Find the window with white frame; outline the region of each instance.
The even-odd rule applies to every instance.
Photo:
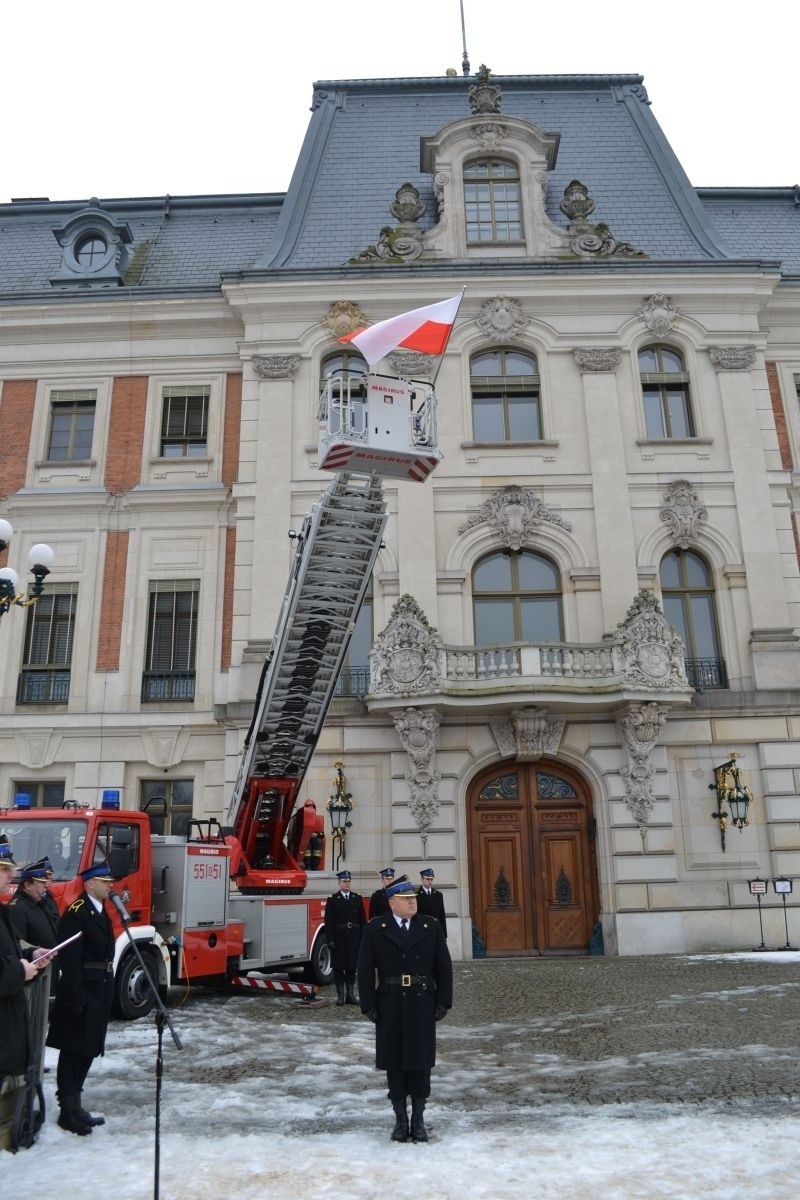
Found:
[[[471,359],[470,372],[474,441],[483,443],[524,442],[540,440],[542,436],[540,396],[540,380],[537,361],[534,356],[514,349],[500,349],[477,354]]]
[[[149,595],[147,638],[141,697],[143,702],[193,701],[195,693],[195,672],[199,592],[199,580],[151,581]]]
[[[681,354],[673,348],[665,345],[650,345],[641,349],[638,355],[647,437],[655,439],[674,439],[695,437],[689,394],[689,377]]]
[[[162,388],[162,408],[159,453],[162,458],[186,458],[206,456],[208,451],[208,423],[211,385],[170,385]]]
[[[508,159],[487,158],[470,161],[465,165],[463,174],[467,243],[520,241],[523,236],[520,194],[520,173],[516,163]]]
[[[78,460],[87,460],[91,459],[97,394],[95,389],[55,389],[50,392],[50,405],[46,460],[50,462],[72,462]]]
[[[72,654],[78,591],[78,584],[56,583],[49,584],[46,592],[28,609],[23,651],[23,661],[18,682],[17,704],[66,704],[69,697]]]

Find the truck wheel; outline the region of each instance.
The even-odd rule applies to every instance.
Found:
[[[125,1020],[134,1020],[149,1014],[154,1004],[154,1000],[138,960],[133,953],[129,953],[123,960],[116,974],[114,1008],[115,1014]],[[145,949],[141,952],[151,974],[157,979],[153,957]]]
[[[306,982],[323,986],[330,984],[333,979],[333,970],[330,950],[323,934],[320,934],[315,941],[309,961],[303,969],[302,978]]]

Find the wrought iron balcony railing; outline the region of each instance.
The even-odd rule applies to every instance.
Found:
[[[69,698],[70,680],[70,668],[49,669],[24,668],[19,675],[17,690],[17,704],[66,704]]]
[[[361,700],[369,693],[370,673],[368,666],[357,668],[343,668],[339,675],[334,694],[335,698],[344,698]]]
[[[684,658],[688,683],[698,691],[702,691],[714,689],[727,689],[729,685],[725,660],[720,658]]]
[[[173,672],[144,672],[142,678],[141,700],[146,703],[161,702],[178,702],[193,701],[195,697],[195,672],[171,671]]]

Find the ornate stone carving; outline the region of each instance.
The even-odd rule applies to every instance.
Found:
[[[507,136],[507,126],[499,122],[481,122],[473,127],[470,132],[470,136],[475,139],[483,150],[491,153],[499,149]]]
[[[618,720],[618,726],[622,736],[623,750],[628,764],[620,769],[625,788],[627,806],[642,830],[647,823],[654,803],[653,782],[656,772],[650,758],[665,720],[666,710],[654,702],[631,706],[627,714]]]
[[[594,200],[590,197],[588,188],[577,179],[573,179],[566,187],[559,205],[560,210],[569,218],[571,230],[585,227],[587,223],[586,219],[594,210],[596,206]]]
[[[707,520],[708,514],[692,484],[684,479],[670,483],[665,489],[660,512],[660,519],[668,524],[670,533],[676,545],[683,549],[688,548],[696,538],[699,522]]]
[[[654,294],[647,298],[637,311],[637,315],[641,318],[652,335],[659,338],[667,336],[671,331],[679,315],[679,311],[670,297],[663,294]]]
[[[442,677],[443,644],[438,632],[430,626],[425,616],[411,595],[405,593],[395,604],[388,624],[377,638],[370,655],[372,680],[371,691],[373,695],[413,695],[435,691]]]
[[[328,97],[328,92],[320,89],[314,92],[312,98],[311,111],[314,112]]]
[[[350,259],[350,263],[367,263],[371,262],[400,263],[413,261],[423,253],[422,231],[417,226],[417,220],[425,214],[425,207],[420,198],[419,190],[407,181],[398,190],[393,201],[389,206],[390,213],[400,222],[396,227],[386,226],[380,230],[377,242]]]
[[[618,625],[614,640],[620,654],[620,671],[627,685],[635,688],[691,691],[685,672],[683,643],[678,633],[667,621],[653,590],[641,589],[635,598],[624,621]]]
[[[395,374],[403,378],[413,378],[417,379],[424,378],[430,375],[437,360],[435,356],[413,351],[404,351],[402,352],[395,352],[389,355],[389,361]]]
[[[546,754],[555,755],[558,751],[566,722],[565,716],[549,715],[545,709],[533,707],[512,710],[511,716],[516,742],[516,756],[521,761],[535,761]]]
[[[529,319],[525,315],[518,300],[503,295],[499,295],[484,302],[476,319],[479,327],[484,334],[496,341],[506,341],[518,336],[529,323]]]
[[[272,379],[293,378],[300,361],[300,356],[295,354],[287,355],[252,355],[251,362],[254,372],[262,378]]]
[[[37,771],[53,764],[63,736],[59,730],[47,730],[45,731],[16,731],[14,735],[17,761],[28,770]]]
[[[601,348],[575,349],[573,353],[576,363],[582,372],[589,373],[611,372],[615,371],[621,360],[622,353],[621,349],[609,347]]]
[[[356,304],[345,300],[341,300],[333,303],[321,323],[329,332],[333,338],[337,339],[361,329],[369,323],[362,309]]]
[[[748,370],[753,366],[756,356],[756,345],[749,344],[742,346],[709,346],[709,355],[712,363],[717,371],[728,370]]]
[[[392,714],[395,726],[402,745],[409,758],[409,769],[405,775],[411,794],[410,808],[413,818],[419,829],[423,845],[427,839],[428,831],[439,811],[438,788],[442,774],[437,771],[435,761],[436,743],[440,720],[438,713],[433,709],[422,709],[408,708]]]
[[[513,726],[510,720],[505,721],[490,721],[490,727],[500,752],[501,756],[506,757],[516,755],[517,747],[516,737]]]
[[[389,206],[389,211],[401,225],[414,224],[425,214],[425,207],[420,198],[420,194],[417,188],[409,182],[405,182],[396,192],[395,199]]]
[[[443,172],[438,172],[434,177],[434,189],[437,205],[438,216],[441,218],[443,214],[445,206],[445,190],[449,181],[447,174]]]
[[[492,494],[458,531],[463,534],[479,524],[489,524],[496,532],[505,546],[513,550],[520,550],[533,535],[538,525],[545,521],[570,531],[571,526],[528,489],[515,485],[508,485]]]
[[[631,244],[618,241],[605,223],[592,224],[586,219],[595,210],[595,203],[589,194],[588,188],[580,180],[574,179],[566,186],[560,205],[561,211],[571,219],[568,227],[569,245],[573,254],[585,258],[608,257],[646,257],[643,253],[636,250]]]
[[[190,732],[189,728],[164,727],[148,730],[143,730],[141,735],[145,759],[152,766],[158,769],[165,770],[176,766],[184,759],[189,742]]]
[[[468,91],[468,101],[472,114],[497,113],[501,111],[502,92],[500,88],[490,82],[491,72],[485,64],[481,64],[476,76],[476,82]]]

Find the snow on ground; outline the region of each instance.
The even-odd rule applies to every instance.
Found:
[[[675,1106],[648,1102],[597,1107],[566,1103],[536,1104],[535,1072],[571,1072],[568,1058],[515,1054],[516,1038],[530,1043],[536,1022],[508,1025],[505,1061],[481,1054],[481,1029],[441,1026],[440,1061],[434,1073],[434,1093],[427,1114],[431,1140],[427,1145],[394,1145],[388,1141],[392,1120],[381,1074],[373,1068],[373,1029],[353,1012],[323,1022],[291,1005],[259,1010],[250,997],[205,998],[171,1014],[186,1048],[178,1052],[165,1032],[160,1200],[329,1200],[367,1200],[400,1189],[444,1200],[465,1198],[569,1200],[739,1200],[752,1190],[776,1200],[796,1200],[797,1106],[786,1102]],[[64,1179],[72,1192],[81,1178],[101,1179],[119,1200],[137,1200],[154,1195],[153,1165],[156,1032],[150,1019],[132,1024],[111,1024],[107,1057],[95,1062],[85,1094],[87,1105],[106,1114],[108,1123],[83,1139],[60,1130],[55,1123],[55,1052],[48,1051],[49,1074],[44,1078],[49,1117],[34,1148],[14,1155],[0,1153],[3,1195],[52,1193]],[[614,1071],[619,1064],[607,1059],[597,1070]],[[777,1053],[766,1048],[749,1047],[748,1052]]]

